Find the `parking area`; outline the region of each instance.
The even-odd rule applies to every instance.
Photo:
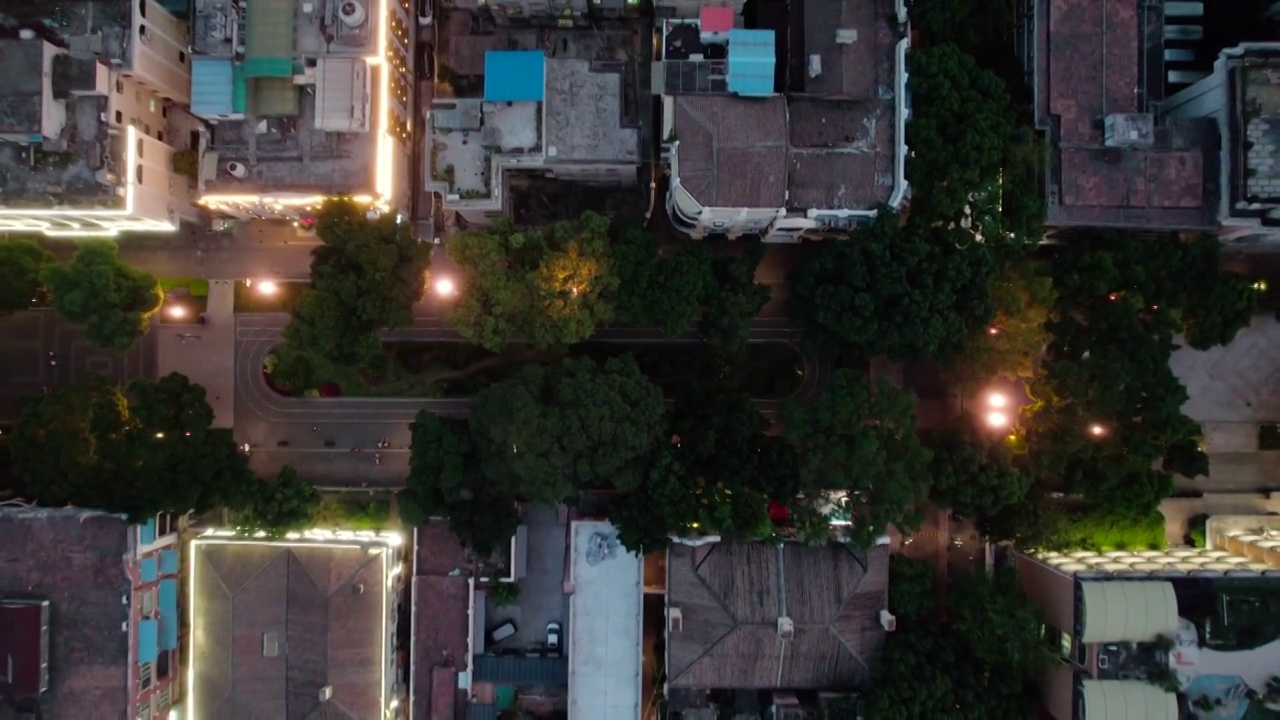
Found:
[[[561,623],[562,636],[567,633],[568,597],[564,592],[566,544],[567,513],[554,506],[526,506],[523,520],[527,529],[525,576],[519,580],[520,598],[510,605],[498,606],[491,596],[487,599],[487,624],[491,630],[507,621],[513,622],[518,630],[514,635],[485,649],[492,651],[540,649],[545,643],[547,624],[553,621]]]

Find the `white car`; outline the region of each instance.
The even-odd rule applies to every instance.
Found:
[[[553,621],[548,623],[546,630],[546,649],[551,652],[557,652],[561,649],[562,633],[562,627],[559,622]]]

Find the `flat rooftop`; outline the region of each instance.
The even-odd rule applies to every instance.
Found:
[[[792,4],[792,9],[799,17],[792,16],[792,37],[799,35],[803,45],[791,50],[793,82],[801,84],[793,90],[812,95],[864,101],[873,101],[884,87],[892,88],[893,66],[893,49],[898,40],[893,18],[894,0],[805,0]],[[882,67],[888,61],[887,80]],[[797,62],[803,68],[803,72],[795,72]]]
[[[120,175],[124,170],[115,165],[123,159],[123,134],[112,136],[107,133],[108,125],[100,119],[107,110],[107,97],[83,95],[55,102],[65,108],[65,122],[58,140],[48,144],[26,145],[0,142],[0,205],[9,208],[39,208],[62,207],[105,208],[123,207],[125,198],[115,190],[124,183]]]
[[[37,134],[41,132],[43,81],[44,43],[39,40],[0,39],[0,60],[6,71],[0,75],[0,133],[13,134]]]
[[[129,607],[120,601],[131,593],[131,583],[122,565],[129,550],[129,526],[123,517],[88,510],[0,508],[0,597],[24,597],[51,601],[49,692],[41,699],[45,718],[100,718],[106,708],[117,715],[129,706],[128,673],[131,662],[128,632],[121,632],[121,624],[129,620]]]
[[[360,56],[373,49],[376,40],[377,2],[361,2],[366,12],[365,21],[353,27],[339,18],[338,11],[341,3],[330,0],[252,0],[239,23],[230,0],[203,0],[196,4],[196,11],[192,21],[192,43],[197,53],[219,56],[230,56],[234,54],[233,36],[252,55],[251,46],[287,49],[290,57],[319,56],[330,54]],[[310,6],[310,12],[304,11],[304,6]]]
[[[192,626],[191,633],[194,688],[188,689],[189,714],[202,718],[255,717],[303,720],[341,712],[341,717],[366,719],[384,717],[388,647],[395,617],[388,612],[393,550],[384,544],[343,541],[331,543],[281,543],[223,538],[198,538],[191,543]],[[320,700],[322,688],[333,689],[328,702]]]
[[[445,521],[433,521],[417,529],[413,586],[414,617],[412,678],[413,717],[431,720],[453,720],[458,710],[466,705],[467,693],[457,687],[456,669],[466,669],[469,644],[471,590],[468,573],[450,574],[460,570],[469,570],[471,566],[464,549]]]
[[[130,60],[130,43],[132,36],[132,14],[135,3],[130,0],[0,0],[0,20],[8,19],[6,24],[28,27],[40,27],[61,37],[73,53],[91,54],[128,64]]]
[[[1248,203],[1257,203],[1274,206],[1280,203],[1280,156],[1280,145],[1280,59],[1273,56],[1265,61],[1255,61],[1237,68],[1240,97],[1237,117],[1244,119],[1244,139],[1246,143],[1244,153],[1244,192],[1239,195]]]
[[[641,714],[641,672],[643,559],[617,544],[616,531],[609,522],[579,521],[572,523],[570,581],[573,587],[568,625],[569,679],[569,716],[574,718],[619,720],[638,719]]]
[[[546,64],[546,88],[544,128],[548,162],[639,163],[639,128],[623,126],[623,88],[624,76],[621,67],[594,70],[590,61],[578,59],[550,59]]]
[[[1106,147],[1102,120],[1112,113],[1144,113],[1142,66],[1152,36],[1159,37],[1162,15],[1142,12],[1139,0],[1037,0],[1042,21],[1038,39],[1038,123],[1049,130],[1052,147],[1048,173],[1048,224],[1060,226],[1112,226],[1173,229],[1206,229],[1216,226],[1217,133],[1209,122],[1185,121],[1156,129],[1150,147]]]

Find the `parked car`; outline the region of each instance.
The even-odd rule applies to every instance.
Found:
[[[546,649],[549,651],[557,652],[561,649],[562,633],[562,627],[559,622],[553,621],[548,623],[546,630]]]
[[[495,644],[507,639],[516,634],[517,630],[516,626],[514,622],[509,621],[500,625],[489,631],[489,641]]]

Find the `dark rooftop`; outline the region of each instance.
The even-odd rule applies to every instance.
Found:
[[[1169,229],[1211,228],[1216,224],[1217,134],[1211,123],[1187,122],[1156,129],[1153,143],[1148,147],[1106,147],[1102,122],[1108,114],[1145,112],[1143,57],[1162,20],[1159,13],[1142,11],[1138,0],[1038,0],[1038,12],[1043,21],[1038,40],[1037,73],[1042,76],[1039,125],[1049,128],[1053,145],[1048,182],[1048,220],[1050,225],[1120,226]]]
[[[445,672],[452,668],[465,668],[468,649],[470,591],[468,577],[471,565],[463,547],[446,522],[434,521],[417,529],[415,557],[414,600],[415,634],[413,640],[413,717],[431,720],[449,720],[466,717],[466,693],[457,687],[456,678],[449,685]]]
[[[695,548],[674,544],[669,551],[668,604],[682,613],[681,628],[667,632],[668,682],[675,688],[740,689],[837,689],[857,686],[867,678],[882,649],[886,635],[879,622],[879,612],[887,607],[888,548],[879,546],[864,552],[837,543],[818,548],[792,543],[782,545],[718,543]],[[779,617],[791,618],[795,636],[789,640],[779,638]]]
[[[886,201],[892,192],[895,154],[893,106],[891,102],[864,102],[794,98],[788,103],[790,145],[788,176],[788,207],[803,209],[871,209]]]
[[[132,585],[125,571],[129,526],[121,516],[71,509],[30,509],[0,508],[0,596],[50,600],[51,606],[50,688],[41,705],[45,718],[100,718],[104,720],[124,720],[131,700],[128,691],[129,644],[127,632],[121,632],[121,623],[128,621],[128,608],[120,599],[129,595]]]
[[[872,100],[876,95],[876,85],[885,81],[867,70],[880,64],[886,54],[892,57],[897,38],[892,26],[893,0],[806,0],[793,6],[802,16],[803,42],[799,59],[803,61],[804,73],[799,84],[807,94],[856,100]],[[813,56],[819,57],[815,68]]]
[[[728,96],[695,96],[675,96],[675,130],[679,143],[679,178],[682,185],[703,205],[722,207],[783,207],[786,201],[787,128],[786,103],[783,98],[751,99]]]
[[[130,44],[134,2],[126,0],[0,0],[0,24],[24,27],[36,27],[59,37],[75,55],[93,55],[122,62],[127,66],[130,60]]]
[[[25,134],[40,134],[41,128],[43,81],[43,62],[44,44],[43,40],[0,39],[0,67],[4,67],[4,73],[0,73],[0,133]]]
[[[385,637],[383,600],[387,580],[383,565],[386,549],[373,553],[362,547],[313,546],[196,541],[193,552],[195,626],[192,630],[196,685],[191,712],[198,717],[239,718],[374,720],[382,716],[382,649]],[[326,685],[332,688],[332,698],[322,705],[319,694]]]

